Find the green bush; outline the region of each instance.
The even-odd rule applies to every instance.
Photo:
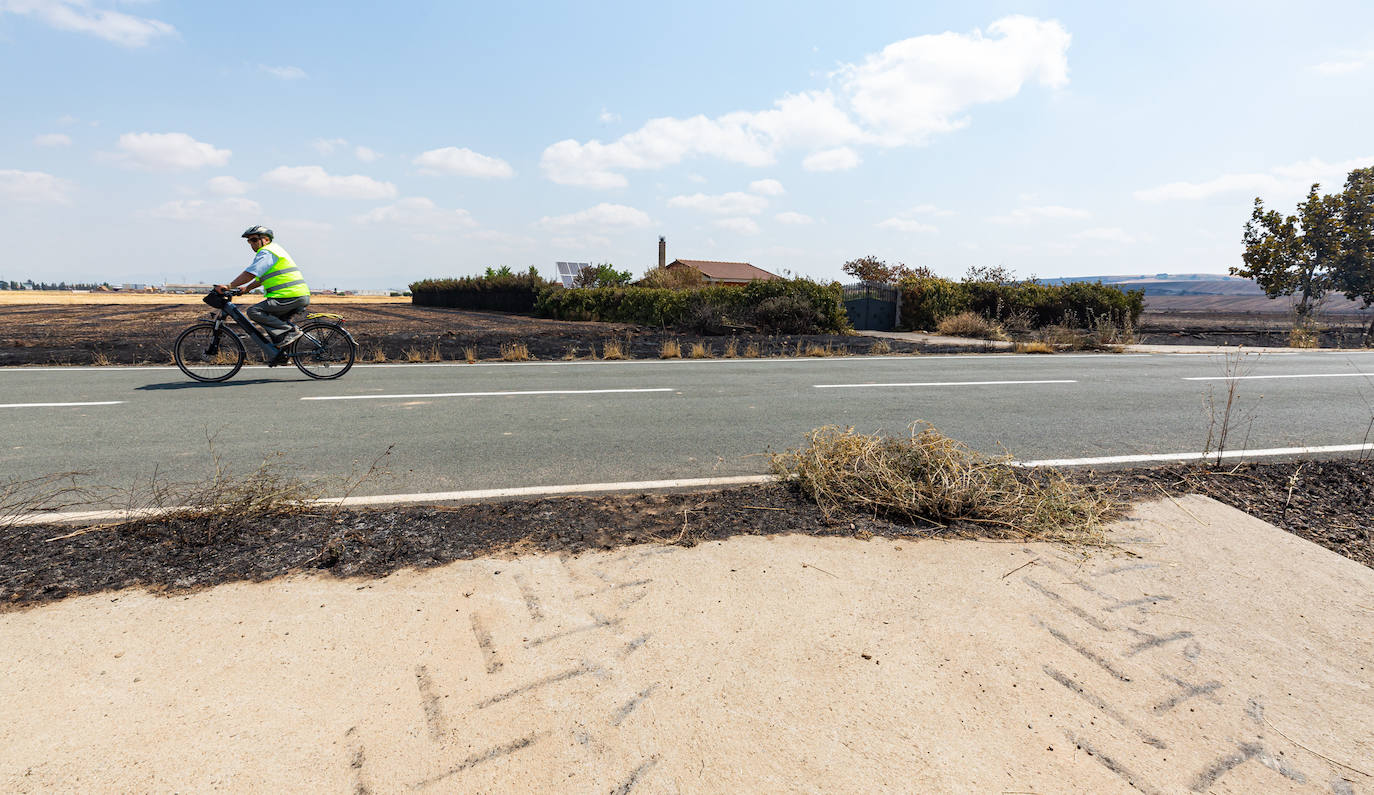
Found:
[[[972,281],[958,282],[937,278],[906,279],[900,284],[902,329],[934,329],[942,320],[967,311],[974,312],[995,321],[1011,317],[1028,318],[1031,325],[1036,328],[1057,324],[1088,326],[1098,317],[1112,318],[1114,322],[1136,324],[1144,305],[1144,290],[1126,291],[1099,283],[1075,282],[1058,285],[1047,285],[1036,282],[1006,283],[991,281]]]
[[[499,311],[532,315],[539,292],[550,288],[553,283],[541,278],[533,265],[526,273],[514,274],[507,265],[497,269],[487,268],[485,276],[439,279],[425,279],[409,285],[413,305],[424,306]]]
[[[591,320],[634,323],[651,326],[689,328],[700,333],[724,333],[736,327],[752,326],[769,333],[840,333],[850,328],[839,284],[824,285],[804,279],[755,281],[743,286],[711,286],[687,290],[644,287],[626,287],[547,289],[538,294],[535,310],[540,315],[563,320]]]

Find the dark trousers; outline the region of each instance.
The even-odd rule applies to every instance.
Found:
[[[291,325],[283,320],[297,311],[305,308],[310,302],[310,296],[280,299],[267,299],[254,305],[247,310],[247,316],[267,330],[271,335],[278,336],[291,329]]]

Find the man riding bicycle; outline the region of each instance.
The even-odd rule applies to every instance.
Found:
[[[245,294],[259,285],[263,287],[265,300],[249,308],[246,313],[249,318],[264,328],[275,346],[283,349],[301,336],[300,330],[284,319],[310,304],[310,291],[299,269],[287,252],[274,242],[274,232],[270,229],[257,224],[241,234],[256,252],[251,264],[228,285],[214,285],[217,290],[241,288]]]

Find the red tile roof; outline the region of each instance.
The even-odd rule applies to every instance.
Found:
[[[705,278],[718,280],[742,281],[779,279],[780,277],[744,262],[730,262],[677,259],[668,265],[669,268],[678,265],[694,268],[702,273]]]

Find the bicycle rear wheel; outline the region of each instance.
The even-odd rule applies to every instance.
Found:
[[[241,369],[247,355],[243,343],[233,331],[227,328],[216,330],[214,324],[206,322],[196,324],[188,328],[177,337],[173,351],[176,364],[190,378],[203,382],[220,382],[232,377]]]
[[[338,324],[320,321],[306,323],[301,328],[302,336],[292,344],[292,355],[296,366],[309,377],[322,380],[338,378],[348,371],[354,363],[357,347],[351,335]]]

